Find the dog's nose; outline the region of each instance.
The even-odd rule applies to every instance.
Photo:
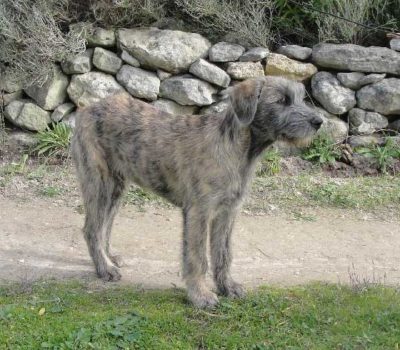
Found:
[[[317,117],[313,117],[310,122],[311,122],[312,126],[317,130],[320,128],[323,123],[323,120],[321,118],[316,116]]]

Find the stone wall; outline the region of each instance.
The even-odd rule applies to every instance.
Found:
[[[375,142],[377,138],[369,136],[389,127],[400,132],[400,39],[392,39],[391,48],[381,47],[364,47],[353,45],[320,44],[310,48],[293,45],[281,46],[275,54],[262,47],[248,48],[222,41],[213,45],[205,38],[198,34],[152,28],[122,29],[116,31],[97,28],[93,35],[87,38],[88,47],[85,52],[54,66],[54,75],[41,86],[32,86],[26,89],[5,78],[0,81],[0,88],[3,92],[1,103],[5,106],[5,117],[13,124],[21,128],[34,131],[44,130],[49,123],[63,121],[73,127],[76,106],[85,106],[119,92],[126,91],[133,96],[144,100],[161,109],[174,114],[193,114],[223,111],[228,102],[220,100],[221,91],[241,80],[268,75],[284,76],[305,83],[315,106],[324,120],[321,131],[329,134],[336,142],[342,142],[349,136],[349,143]]]

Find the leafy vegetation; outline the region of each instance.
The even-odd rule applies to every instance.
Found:
[[[314,139],[310,146],[304,152],[302,156],[305,160],[309,160],[317,162],[320,164],[333,163],[340,158],[341,154],[339,147],[327,136],[323,134],[321,134]]]
[[[373,158],[381,172],[386,173],[389,166],[393,163],[396,158],[400,160],[400,146],[395,143],[392,138],[388,138],[384,146],[375,145],[371,147],[362,147],[357,149],[357,152],[366,156]]]
[[[265,151],[262,158],[261,163],[260,169],[257,172],[257,176],[270,176],[275,175],[280,173],[281,169],[280,160],[281,162],[281,156],[279,152],[275,149],[272,149],[272,148]]]
[[[146,291],[136,290],[130,286],[93,290],[84,285],[73,282],[65,283],[42,283],[34,284],[28,291],[19,291],[17,286],[3,287],[0,292],[0,343],[7,349],[193,349],[345,349],[398,349],[400,336],[400,292],[393,288],[369,285],[361,289],[336,285],[316,284],[290,288],[263,288],[250,292],[246,299],[233,301],[222,297],[220,306],[216,310],[203,311],[188,305],[183,290]]]
[[[33,152],[37,152],[38,155],[46,155],[50,156],[67,157],[69,148],[72,135],[72,130],[66,123],[61,122],[59,123],[53,123],[51,127],[47,127],[46,130],[38,132],[37,136],[38,140],[38,144],[33,150]]]

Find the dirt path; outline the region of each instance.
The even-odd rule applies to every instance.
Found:
[[[250,287],[268,283],[288,285],[317,280],[349,283],[349,270],[360,278],[396,284],[400,283],[400,235],[399,222],[385,222],[367,218],[359,214],[330,209],[313,213],[316,219],[298,221],[284,214],[257,216],[241,215],[235,229],[233,275]],[[51,202],[39,199],[27,202],[4,198],[0,202],[0,280],[32,281],[42,277],[50,278],[83,277],[95,280],[93,267],[88,255],[80,230],[84,218],[70,207],[62,205],[56,206]],[[180,267],[180,254],[181,218],[178,210],[152,208],[143,213],[131,207],[126,207],[121,210],[114,227],[113,246],[123,257],[126,265],[122,270],[123,278],[122,282],[146,287],[162,287],[181,286]]]

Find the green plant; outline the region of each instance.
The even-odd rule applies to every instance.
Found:
[[[335,162],[341,155],[340,149],[328,136],[324,134],[320,134],[319,136],[315,138],[309,147],[304,151],[302,155],[303,159],[317,162],[321,164],[331,163],[331,164]]]
[[[388,168],[393,162],[396,158],[400,160],[400,147],[394,142],[392,138],[388,138],[383,146],[375,145],[371,147],[362,147],[357,149],[356,152],[365,155],[365,156],[373,158],[381,172],[386,173]]]
[[[280,152],[275,149],[268,149],[268,150],[264,152],[263,157],[261,162],[261,166],[257,173],[257,176],[270,176],[278,174],[281,170],[281,164],[280,166],[281,157]]]
[[[52,123],[51,127],[47,127],[44,131],[40,131],[37,135],[38,140],[38,144],[33,150],[33,152],[37,152],[38,155],[43,155],[65,157],[67,156],[70,142],[72,135],[72,129],[66,124],[61,122],[59,123]]]
[[[61,189],[57,187],[52,186],[48,186],[46,187],[45,187],[40,190],[40,194],[47,197],[54,197],[58,196],[61,192]]]

